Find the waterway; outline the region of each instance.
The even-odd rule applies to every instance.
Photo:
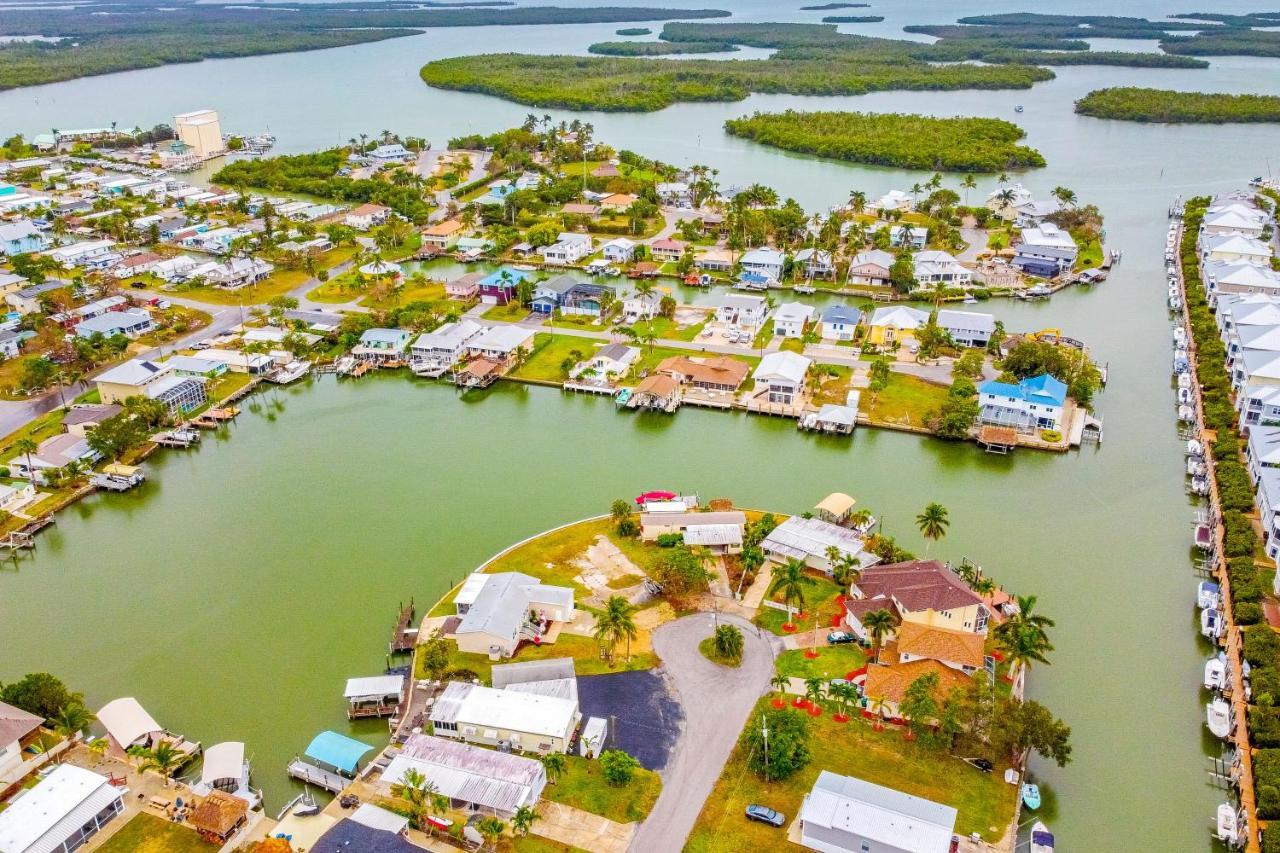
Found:
[[[1188,554],[1190,517],[1168,388],[1169,344],[1161,254],[1167,205],[1174,196],[1226,190],[1270,169],[1280,130],[1268,126],[1148,127],[1076,117],[1070,104],[1094,87],[1120,85],[1280,94],[1274,60],[1217,57],[1207,72],[1064,67],[1054,81],[1020,92],[886,93],[854,98],[755,96],[741,103],[682,105],[647,115],[586,114],[604,140],[677,164],[704,162],[719,168],[722,184],[765,182],[814,210],[843,201],[852,188],[875,194],[925,179],[922,174],[821,162],[726,137],[724,118],[782,107],[993,115],[1018,121],[1050,165],[1019,178],[1040,194],[1061,183],[1103,208],[1110,245],[1126,250],[1124,263],[1094,292],[1066,291],[1047,303],[991,305],[1011,329],[1059,326],[1111,365],[1111,386],[1097,401],[1106,425],[1104,445],[1061,456],[1018,453],[1001,459],[961,446],[866,429],[849,440],[799,435],[789,421],[689,410],[671,419],[618,414],[609,403],[514,385],[461,401],[447,388],[386,376],[339,385],[331,379],[256,397],[233,429],[194,452],[154,456],[151,483],[138,493],[93,498],[64,513],[32,558],[0,570],[0,679],[47,668],[85,691],[94,704],[133,693],[165,724],[204,741],[244,738],[273,805],[289,793],[282,767],[321,728],[347,730],[340,699],[343,678],[379,671],[397,603],[411,595],[428,602],[474,565],[512,541],[652,487],[677,487],[786,511],[802,511],[833,488],[847,491],[884,516],[890,533],[923,552],[910,520],[930,500],[949,506],[953,528],[932,553],[954,559],[966,554],[1057,619],[1053,665],[1035,670],[1031,690],[1073,726],[1074,760],[1066,769],[1035,767],[1051,795],[1052,821],[1064,848],[1101,851],[1207,849],[1209,820],[1220,795],[1208,786],[1200,670],[1208,650],[1196,637]],[[487,97],[427,89],[416,77],[420,63],[437,56],[496,51],[577,52],[612,35],[615,25],[447,30],[341,50],[207,62],[0,93],[3,131],[167,121],[176,113],[207,106],[220,110],[225,130],[276,133],[281,151],[307,150],[387,128],[436,139],[517,124],[529,109]],[[886,23],[844,29],[888,35],[905,23],[946,22],[965,14],[1025,10],[1024,2],[906,0],[880,10]],[[817,20],[822,13],[781,12],[763,0],[728,3],[739,20]],[[1112,14],[1115,5],[1091,0],[1038,11]],[[1139,0],[1122,13],[1156,17],[1185,9]],[[371,722],[353,730],[374,742],[381,729]],[[1242,0],[1214,11],[1250,11]]]

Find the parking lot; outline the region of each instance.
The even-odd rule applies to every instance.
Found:
[[[608,747],[621,749],[637,758],[644,767],[656,771],[664,767],[677,740],[684,717],[680,705],[669,693],[662,677],[655,671],[640,671],[594,676],[582,676],[578,678],[579,699],[584,718],[590,716],[603,717],[609,721]]]

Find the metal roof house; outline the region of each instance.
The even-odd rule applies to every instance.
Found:
[[[879,557],[865,550],[863,538],[850,529],[816,518],[807,518],[792,516],[777,526],[763,541],[761,546],[765,556],[779,563],[792,559],[801,560],[809,567],[831,575],[833,567],[827,554],[829,548],[834,548],[843,556],[851,557],[859,561],[859,566],[864,569],[879,562]]]
[[[429,715],[435,735],[480,744],[540,753],[567,752],[575,728],[581,717],[576,699],[528,691],[495,689],[471,683],[451,682],[437,699]]]
[[[366,811],[364,819],[358,820],[355,814],[334,824],[309,848],[312,853],[351,853],[356,850],[362,853],[421,853],[421,848],[390,829],[372,826]]]
[[[516,572],[494,574],[472,573],[454,598],[455,612],[463,618],[453,632],[460,651],[489,655],[493,659],[511,657],[521,642],[540,642],[552,624],[572,621],[576,613],[572,588],[541,584],[537,578]]]
[[[122,791],[111,785],[107,777],[65,762],[57,766],[45,779],[0,813],[0,850],[4,853],[51,853],[77,849],[123,811]]]
[[[413,734],[383,772],[379,782],[387,787],[400,783],[406,771],[416,769],[442,794],[450,798],[453,803],[467,809],[509,816],[521,807],[536,805],[547,782],[545,769],[540,761],[424,734]]]
[[[491,683],[494,688],[556,696],[576,701],[578,697],[576,674],[573,659],[567,657],[493,665],[491,672]]]
[[[991,314],[942,309],[937,311],[936,324],[948,333],[957,345],[969,347],[986,347],[995,328],[995,318]]]
[[[804,800],[799,815],[802,846],[825,853],[859,853],[864,850],[879,853],[945,853],[949,850],[958,812],[954,808],[859,779],[822,771]]]
[[[1061,428],[1067,392],[1066,384],[1047,374],[1025,379],[1015,385],[992,380],[985,382],[978,388],[980,406],[980,423],[1012,427],[1021,432],[1030,432],[1034,430],[1057,430]]]

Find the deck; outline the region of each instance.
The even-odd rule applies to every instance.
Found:
[[[295,759],[288,765],[288,776],[324,789],[336,794],[341,792],[351,782],[347,778],[335,773],[305,762],[300,759]]]
[[[406,606],[402,604],[389,646],[390,654],[407,653],[412,652],[417,643],[418,629],[413,626],[416,611],[413,599]]]

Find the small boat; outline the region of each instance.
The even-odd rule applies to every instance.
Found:
[[[1195,477],[1204,477],[1207,473],[1207,467],[1205,462],[1199,457],[1188,457],[1187,462],[1187,475]]]
[[[1189,486],[1189,490],[1194,494],[1201,496],[1205,496],[1209,494],[1210,488],[1207,477],[1201,476],[1194,476]]]
[[[793,287],[793,292],[801,294],[812,294],[816,292],[816,288],[810,284],[798,284]]]
[[[1213,531],[1209,524],[1205,523],[1196,524],[1194,535],[1194,543],[1196,547],[1202,550],[1211,550],[1213,547]]]
[[[1035,810],[1039,808],[1041,804],[1041,797],[1038,785],[1031,783],[1025,783],[1022,787],[1021,795],[1022,801],[1025,807],[1031,810]]]
[[[1017,113],[1021,113],[1024,111],[1024,107],[1020,104],[1015,106],[1015,112]]]
[[[615,402],[618,407],[625,407],[632,396],[632,389],[628,388],[623,388],[616,397]]]
[[[1180,387],[1177,391],[1177,400],[1180,405],[1191,405],[1193,401],[1193,396],[1190,387]],[[1181,374],[1181,376],[1185,376],[1188,374]]]
[[[1200,615],[1201,631],[1202,635],[1212,640],[1215,640],[1220,637],[1222,632],[1224,623],[1221,615],[1216,608],[1207,608],[1202,610]]]
[[[1216,837],[1230,845],[1234,846],[1241,844],[1241,838],[1239,814],[1234,806],[1228,803],[1222,803],[1217,807],[1216,824]]]
[[[1204,672],[1204,687],[1211,690],[1220,690],[1226,683],[1227,667],[1224,653],[1218,655],[1206,661]]]
[[[1191,423],[1195,421],[1195,411],[1191,406],[1185,405],[1180,405],[1178,408],[1178,419],[1187,423]]]
[[[962,299],[963,304],[977,304],[979,300],[971,294],[966,294],[963,300]]]
[[[1230,704],[1224,699],[1216,698],[1206,706],[1208,728],[1216,737],[1224,739],[1229,736],[1232,725]]]
[[[1219,605],[1221,597],[1219,585],[1208,580],[1199,582],[1197,592],[1197,604],[1200,609],[1216,609]]]
[[[1186,454],[1190,456],[1203,456],[1204,448],[1201,442],[1195,439],[1188,439],[1186,447]]]
[[[1187,373],[1178,374],[1177,385],[1179,389],[1190,389],[1191,385],[1191,377]]]
[[[1043,822],[1037,821],[1032,826],[1030,843],[1029,847],[1030,853],[1054,853],[1055,847],[1055,842],[1054,837]]]

